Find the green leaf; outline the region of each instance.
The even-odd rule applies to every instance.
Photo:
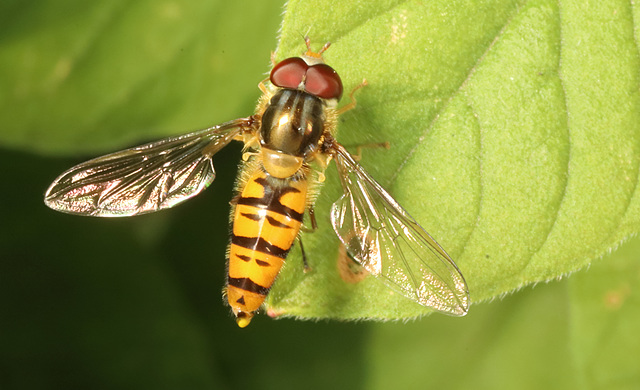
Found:
[[[566,389],[573,388],[596,389],[636,389],[640,380],[637,361],[640,357],[640,344],[636,332],[640,325],[640,264],[638,256],[640,252],[640,238],[633,238],[614,254],[562,282],[536,286],[504,299],[497,304],[479,306],[468,316],[462,319],[435,316],[426,321],[404,324],[384,324],[373,327],[366,353],[369,363],[368,389],[413,388],[418,382],[421,388],[473,389]]]
[[[277,55],[281,59],[305,51],[299,34],[307,32],[318,49],[326,40],[333,43],[324,57],[342,76],[347,92],[366,78],[370,85],[357,92],[358,107],[344,115],[339,125],[339,139],[345,146],[389,140],[392,150],[366,150],[361,163],[437,239],[455,260],[469,283],[472,300],[478,302],[516,290],[528,284],[558,278],[590,263],[640,229],[640,199],[637,186],[640,157],[640,110],[638,30],[634,23],[640,16],[638,8],[619,1],[557,3],[546,1],[483,1],[465,5],[447,1],[383,1],[362,3],[317,1],[289,1]],[[373,279],[353,285],[343,283],[336,270],[338,247],[327,216],[330,204],[341,195],[336,175],[332,171],[316,207],[320,230],[303,237],[314,273],[302,276],[300,262],[290,258],[268,300],[273,313],[305,317],[396,318],[421,315],[428,311],[397,296]]]
[[[4,222],[0,227],[0,359],[3,363],[1,389],[86,388],[110,389],[171,388],[208,389],[215,388],[324,389],[338,382],[349,388],[414,388],[416,383],[425,388],[504,389],[637,388],[640,348],[636,334],[640,325],[638,297],[640,238],[631,239],[612,255],[558,283],[540,284],[486,305],[477,305],[467,318],[432,316],[424,321],[377,323],[325,321],[273,321],[261,315],[246,329],[238,329],[219,297],[224,274],[227,216],[219,210],[231,195],[229,191],[209,191],[185,205],[168,211],[129,219],[78,218],[53,212],[42,205],[41,191],[52,175],[70,165],[71,159],[42,158],[31,154],[1,150],[0,164],[13,167],[3,177],[6,183],[20,183],[19,191],[0,191]],[[233,173],[221,168],[219,180],[232,184]],[[227,154],[231,166],[234,153]]]
[[[591,5],[537,1],[459,3],[399,1],[354,2],[289,1],[276,58],[298,55],[305,50],[301,36],[308,33],[317,49],[330,40],[326,60],[340,72],[348,92],[366,78],[370,84],[357,92],[358,107],[342,115],[338,139],[347,146],[384,141],[391,142],[392,150],[368,149],[361,162],[448,251],[466,276],[474,303],[541,281],[554,279],[585,266],[638,230],[640,209],[637,193],[640,136],[639,61],[633,26],[639,12],[627,3],[607,1]],[[249,114],[258,94],[255,84],[264,77],[274,37],[254,25],[281,3],[258,2],[249,6],[218,2],[161,3],[144,1],[133,4],[112,0],[88,4],[44,1],[30,8],[17,1],[3,2],[0,14],[3,22],[0,55],[0,121],[2,145],[50,154],[103,152],[148,139],[189,131]],[[316,210],[321,229],[303,237],[313,272],[305,275],[295,248],[268,301],[273,313],[306,317],[369,318],[400,318],[425,314],[427,310],[393,293],[372,278],[356,284],[345,283],[337,273],[338,242],[329,224],[328,209],[341,194],[334,168],[330,168]],[[242,14],[242,22],[227,16]]]
[[[257,86],[267,68],[270,52],[277,41],[273,31],[263,32],[265,20],[277,25],[283,0],[260,1],[253,4],[223,1],[195,1],[161,2],[146,0],[131,2],[108,0],[94,2],[45,0],[38,2],[37,6],[26,6],[21,1],[5,1],[0,7],[2,30],[0,37],[0,106],[0,142],[6,146],[50,154],[81,152],[85,154],[110,151],[133,143],[191,131],[250,114],[260,92]]]
[[[637,336],[637,331],[640,327],[640,263],[639,259],[640,247],[640,237],[635,237],[625,244],[604,262],[596,263],[585,272],[581,272],[570,279],[568,292],[572,304],[569,321],[569,343],[574,364],[583,382],[590,385],[590,388],[632,388],[640,384],[640,374],[637,363],[640,358],[640,340]]]
[[[143,1],[147,8],[133,13],[126,2],[0,1],[0,160],[5,188],[0,193],[0,360],[3,366],[0,389],[85,388],[293,388],[324,389],[338,382],[349,388],[429,387],[498,389],[637,388],[640,347],[636,333],[640,326],[638,287],[640,239],[632,239],[619,250],[559,283],[540,284],[486,305],[476,305],[465,319],[440,316],[409,323],[366,323],[274,321],[259,316],[248,329],[238,329],[220,299],[227,234],[227,212],[239,149],[223,150],[216,160],[219,175],[213,187],[187,204],[165,212],[126,220],[85,219],[52,212],[42,204],[42,193],[57,173],[80,161],[76,158],[42,158],[29,150],[48,154],[105,152],[137,140],[190,130],[249,113],[259,93],[255,86],[267,70],[280,18],[280,4],[213,2],[172,2],[168,4],[209,10],[205,16],[183,18],[179,30],[192,31],[198,22],[202,33],[190,35],[201,51],[195,53],[189,44],[172,53],[179,59],[164,70],[156,62],[128,60],[138,54],[139,35],[120,33],[120,40],[100,50],[100,39],[92,40],[83,71],[88,75],[111,74],[107,87],[96,89],[75,80],[76,92],[63,81],[45,97],[44,76],[53,71],[57,56],[74,39],[88,38],[94,20],[106,19],[97,35],[110,36],[122,29],[121,18],[135,18],[129,28],[153,22],[152,10],[164,3]],[[291,3],[278,56],[298,55],[305,48],[300,37],[308,31],[317,48],[326,40],[334,42],[326,57],[345,78],[347,91],[367,76],[371,84],[358,92],[358,107],[342,116],[340,140],[349,145],[384,140],[392,141],[392,150],[365,150],[362,163],[450,250],[470,282],[473,298],[481,299],[479,280],[495,280],[499,286],[506,257],[474,257],[464,238],[484,231],[465,233],[479,218],[469,208],[483,212],[482,226],[507,230],[506,238],[492,237],[493,229],[484,232],[496,254],[513,247],[509,215],[489,226],[486,195],[479,203],[473,195],[486,186],[487,153],[477,154],[474,147],[491,135],[482,125],[489,115],[470,103],[471,88],[510,30],[532,4],[511,7],[510,17],[496,18],[504,4],[498,3],[479,9],[466,3],[445,6],[446,11],[434,12],[437,3],[425,2],[424,27],[431,23],[431,43],[398,57],[384,44],[390,30],[360,31],[384,13],[417,5],[411,2],[382,4],[372,1],[330,5]],[[609,153],[610,133],[621,126],[592,127],[636,108],[637,83],[629,88],[616,68],[625,57],[622,49],[589,74],[597,59],[628,41],[628,30],[621,30],[617,47],[605,39],[600,46],[583,46],[600,25],[615,31],[621,24],[598,22],[577,38],[556,43],[580,45],[586,51],[560,63],[565,83],[567,66],[586,63],[578,74],[592,97],[596,86],[605,93],[628,94],[628,103],[605,111],[602,106],[613,98],[603,95],[583,114],[559,110],[569,132],[582,134],[572,123],[583,115],[593,115],[582,135],[593,133],[593,152],[585,145],[567,155],[567,163],[580,156],[598,166],[584,179],[572,178],[576,167],[564,172],[574,197],[561,203],[556,214],[572,220],[570,241],[556,244],[556,253],[612,248],[618,237],[637,230],[637,201],[633,197],[616,231],[600,236],[616,215],[605,212],[619,201],[603,202],[598,199],[621,188],[616,177],[601,179],[612,162],[596,152]],[[422,313],[387,299],[388,290],[372,280],[360,285],[345,284],[335,273],[334,241],[326,213],[317,212],[322,231],[304,237],[313,274],[302,275],[299,259],[292,256],[274,293],[289,300],[298,294],[308,316],[372,315],[370,308],[386,309],[385,318]],[[101,119],[87,119],[89,112],[115,98],[110,86],[122,87],[122,72],[112,72],[115,61],[140,69],[159,69],[133,96]],[[424,75],[443,82],[453,79],[461,61],[474,68],[451,82],[449,98],[426,88],[409,95],[405,78],[418,85]],[[472,28],[479,31],[495,24],[479,54],[461,52]],[[325,210],[340,194],[333,167],[328,169],[329,184],[319,199]],[[385,68],[390,61],[404,62],[416,70],[438,65],[439,74],[399,71],[388,77]],[[495,85],[485,104],[495,103],[492,95],[507,91],[515,70],[507,67],[495,71],[509,80]],[[569,264],[565,255],[547,259],[553,276]],[[600,15],[629,19],[628,2]],[[563,2],[555,25],[566,26],[571,4]],[[422,136],[431,150],[408,152]],[[517,121],[544,120],[544,113],[527,117],[524,108]],[[460,11],[468,15],[450,31],[447,26]],[[595,256],[573,257],[577,268]],[[529,213],[536,203],[528,200],[518,206]],[[579,9],[573,18],[589,18],[589,9]],[[584,219],[607,215],[586,228]],[[494,136],[507,137],[506,130],[493,128]],[[590,209],[581,215],[578,208],[590,201]],[[501,196],[514,196],[506,183]],[[65,80],[81,79],[73,69]],[[325,271],[336,284],[321,281]],[[98,53],[110,61],[91,60]],[[577,198],[579,189],[585,189],[585,199]],[[414,121],[418,113],[431,120]],[[426,153],[430,159],[411,161]],[[469,170],[474,162],[484,170]],[[499,104],[516,103],[503,97]],[[430,104],[419,102],[426,93]],[[600,245],[587,239],[601,237]],[[397,127],[381,126],[393,120]]]

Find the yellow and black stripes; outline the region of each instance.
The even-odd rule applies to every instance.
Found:
[[[227,298],[240,326],[247,326],[253,314],[262,304],[283,264],[286,257],[300,229],[306,205],[307,180],[303,177],[276,179],[257,167],[248,179],[237,200],[233,217],[233,226],[229,251],[229,265],[227,287]]]

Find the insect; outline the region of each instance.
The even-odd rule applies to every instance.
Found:
[[[53,209],[70,214],[103,217],[132,216],[170,208],[198,194],[212,183],[215,177],[212,157],[234,139],[245,143],[236,197],[233,202],[231,239],[227,253],[228,275],[225,290],[226,297],[240,327],[247,326],[264,301],[300,231],[305,213],[316,227],[313,209],[318,184],[324,179],[324,171],[331,160],[335,162],[344,193],[332,206],[330,218],[333,228],[352,259],[369,272],[403,295],[422,305],[450,315],[461,316],[466,314],[469,304],[468,287],[457,266],[441,247],[362,167],[356,160],[334,137],[338,115],[356,106],[352,91],[350,103],[338,109],[338,103],[343,93],[342,81],[336,71],[325,63],[322,55],[329,43],[316,53],[311,50],[309,40],[305,38],[307,50],[301,57],[290,57],[274,65],[269,78],[259,84],[262,93],[254,115],[181,136],[171,137],[96,158],[73,167],[56,178],[45,194],[45,204]]]

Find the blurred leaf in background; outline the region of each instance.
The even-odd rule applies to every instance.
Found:
[[[282,10],[283,1],[268,1],[247,5],[234,5],[219,1],[145,1],[131,2],[107,0],[93,3],[42,1],[26,4],[16,1],[3,2],[0,62],[2,67],[0,99],[2,106],[2,141],[5,146],[51,154],[102,152],[137,142],[210,126],[212,122],[220,122],[251,113],[259,91],[256,86],[268,69],[270,51],[275,47],[277,27]]]
[[[459,319],[436,315],[408,324],[273,321],[261,315],[248,329],[239,330],[221,302],[229,208],[239,145],[216,155],[217,183],[196,199],[166,212],[123,220],[81,218],[54,213],[42,205],[42,194],[55,175],[84,159],[136,143],[202,128],[251,113],[259,93],[256,85],[269,69],[269,51],[277,48],[277,59],[302,53],[306,33],[317,47],[331,40],[326,59],[342,76],[347,92],[366,77],[370,85],[358,93],[358,107],[342,116],[339,138],[346,145],[390,140],[392,150],[367,150],[361,162],[453,256],[469,281],[474,302],[495,297],[533,282],[557,278],[591,263],[638,230],[639,100],[638,8],[622,2],[605,1],[590,5],[539,1],[434,2],[404,1],[335,2],[289,1],[278,41],[283,1],[254,1],[250,4],[209,1],[2,2],[0,8],[0,159],[3,185],[0,197],[0,388],[301,388],[391,388],[634,388],[640,384],[638,330],[639,239],[630,240],[623,249],[565,280],[536,286],[490,304],[474,305],[469,316]],[[373,279],[354,285],[344,284],[336,272],[337,242],[329,226],[327,208],[341,194],[332,167],[318,207],[321,230],[304,238],[312,257],[313,274],[303,275],[295,249],[269,300],[272,310],[305,317],[392,318],[424,314],[425,310],[390,294]]]

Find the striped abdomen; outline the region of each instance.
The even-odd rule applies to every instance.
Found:
[[[300,229],[306,205],[307,179],[277,179],[267,174],[261,169],[256,169],[242,190],[236,205],[233,218],[233,226],[229,251],[228,268],[227,298],[241,328],[248,325],[253,314],[261,305],[280,270],[289,251]]]

